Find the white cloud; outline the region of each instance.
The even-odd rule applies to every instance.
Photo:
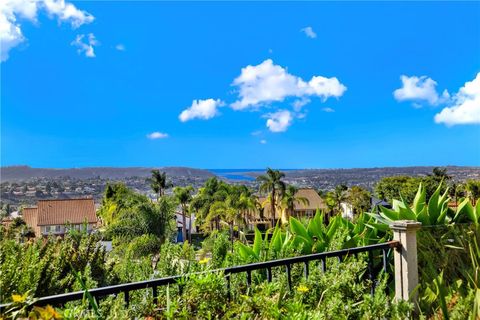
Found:
[[[341,97],[347,88],[334,77],[330,78],[319,76],[314,76],[307,82],[300,78],[287,72],[287,70],[279,65],[275,65],[271,59],[267,59],[260,64],[255,66],[250,65],[241,69],[241,74],[233,81],[233,85],[238,87],[240,100],[235,102],[230,106],[235,110],[240,110],[253,107],[257,107],[269,103],[277,101],[282,101],[288,97],[305,98],[311,96],[317,96],[325,100],[331,97]]]
[[[166,133],[158,132],[153,132],[149,134],[147,134],[147,138],[150,139],[154,140],[157,139],[163,139],[168,137],[170,136]]]
[[[480,73],[477,73],[476,77],[473,81],[466,82],[464,86],[452,97],[452,105],[443,109],[443,110],[435,115],[434,119],[436,123],[443,123],[449,126],[465,124],[480,124]]]
[[[250,134],[253,136],[258,136],[262,134],[262,131],[260,130],[256,130],[258,131],[254,131]]]
[[[208,99],[206,100],[193,100],[192,105],[188,108],[181,112],[179,116],[180,121],[185,122],[197,118],[206,120],[215,117],[218,113],[218,107],[225,105],[221,100]]]
[[[115,47],[116,50],[121,51],[125,51],[126,49],[124,45],[122,44],[117,44]]]
[[[317,37],[317,34],[316,34],[311,26],[307,26],[307,27],[301,29],[300,31],[302,32],[308,37],[313,39]]]
[[[60,22],[67,22],[71,24],[73,28],[77,28],[84,24],[90,23],[95,19],[92,15],[87,12],[77,9],[72,3],[67,3],[63,0],[42,0],[43,4],[48,14],[52,16],[56,16]],[[21,0],[24,1],[29,1],[27,0]]]
[[[95,57],[94,46],[98,45],[98,42],[95,37],[91,32],[86,38],[85,35],[81,34],[82,35],[77,35],[76,39],[71,43],[71,45],[77,47],[77,52],[80,54],[85,53],[85,56],[90,58],[94,58]],[[84,43],[84,37],[86,41]]]
[[[324,107],[326,108],[322,108],[322,111],[329,113],[331,113],[335,112],[335,110],[329,107]]]
[[[263,140],[260,140],[260,144],[267,144],[267,141],[265,139],[261,139]]]
[[[72,28],[77,28],[84,24],[90,23],[94,20],[93,16],[87,12],[77,9],[73,4],[67,3],[63,0],[2,0],[0,3],[0,61],[6,61],[9,56],[10,50],[26,40],[23,34],[19,20],[23,19],[34,23],[37,22],[37,16],[39,11],[45,11],[50,17],[55,18],[60,22],[66,22],[71,24]]]
[[[291,112],[287,110],[279,110],[278,112],[272,113],[266,115],[267,119],[266,125],[269,129],[271,132],[275,132],[277,133],[286,131],[289,126],[291,125],[293,118]]]
[[[450,96],[446,89],[440,97],[436,89],[437,82],[427,76],[423,76],[419,77],[415,76],[410,77],[403,74],[400,78],[402,82],[402,87],[394,91],[394,96],[397,101],[425,101],[432,105],[436,105],[444,102],[448,100]],[[416,102],[416,109],[420,105]]]
[[[299,112],[302,108],[302,107],[311,102],[311,100],[307,98],[300,98],[302,99],[295,100],[292,104],[293,107],[296,112]]]

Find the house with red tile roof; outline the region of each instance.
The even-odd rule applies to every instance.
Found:
[[[46,236],[51,234],[60,236],[64,235],[68,228],[73,228],[80,230],[86,223],[87,231],[90,232],[96,227],[98,221],[97,219],[94,201],[92,198],[85,198],[81,199],[67,199],[39,200],[36,206],[22,209],[23,218],[28,226],[32,228],[35,233],[36,237]]]

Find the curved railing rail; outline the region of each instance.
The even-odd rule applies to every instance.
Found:
[[[373,251],[382,251],[382,269],[387,272],[388,263],[387,256],[390,249],[399,247],[399,241],[391,241],[384,243],[333,251],[286,258],[262,262],[254,263],[207,271],[173,276],[131,283],[128,283],[105,287],[96,288],[88,290],[89,295],[97,298],[124,293],[124,298],[127,306],[129,302],[129,292],[144,289],[152,289],[153,297],[157,297],[157,290],[159,286],[164,286],[170,284],[176,284],[180,279],[204,273],[222,272],[227,278],[228,291],[230,294],[230,275],[245,272],[247,275],[247,285],[250,286],[252,281],[251,277],[252,271],[259,270],[267,270],[267,281],[272,282],[272,268],[285,266],[286,270],[288,285],[291,289],[291,265],[300,263],[304,263],[304,274],[307,278],[309,274],[309,263],[312,261],[321,261],[322,270],[326,272],[326,258],[338,258],[340,262],[345,257],[365,252],[368,252],[368,275],[370,280],[372,280],[372,295],[375,289],[374,258]],[[38,298],[33,305],[58,305],[73,301],[82,300],[86,292],[84,291],[74,292],[42,297]],[[10,304],[10,303],[0,305],[0,311],[4,311]]]

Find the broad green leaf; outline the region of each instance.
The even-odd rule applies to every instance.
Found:
[[[440,189],[442,185],[443,184],[439,184],[439,185],[429,200],[428,205],[428,213],[427,213],[431,222],[433,222],[437,221],[441,209],[439,206]]]
[[[418,190],[414,199],[413,205],[413,209],[417,215],[425,206],[426,204],[426,191],[422,184],[420,182]]]
[[[478,218],[476,212],[477,211],[472,205],[468,198],[467,198],[462,201],[462,203],[458,206],[457,211],[457,213],[453,221],[457,221],[463,217],[461,216],[466,216],[471,222],[478,223]]]
[[[318,209],[314,217],[310,220],[307,230],[309,234],[311,237],[316,236],[318,237],[322,232],[323,223],[322,219],[323,221],[322,215]]]
[[[386,208],[382,206],[379,206],[380,210],[381,210],[380,215],[384,218],[388,220],[393,221],[399,220],[399,216],[397,212],[390,209]]]
[[[337,230],[339,226],[338,219],[342,217],[338,216],[331,220],[331,222],[328,227],[327,234],[326,233],[327,238],[326,240],[330,242],[330,241]]]
[[[427,213],[427,207],[425,207],[418,213],[417,214],[417,221],[421,222],[423,226],[431,225],[431,222],[429,217]]]
[[[258,259],[253,250],[248,246],[240,242],[238,242],[239,253],[243,260],[247,260],[251,257],[254,257]]]
[[[442,225],[445,224],[445,219],[447,215],[448,209],[448,205],[444,205],[444,207],[441,212],[441,213],[437,219],[436,224]]]
[[[401,195],[402,203],[403,205],[398,207],[399,217],[400,219],[405,220],[412,220],[417,221],[417,218],[415,212],[412,211],[412,210],[406,203],[402,196]]]
[[[299,235],[305,238],[309,238],[309,236],[307,230],[304,226],[300,221],[293,217],[290,217],[290,228],[292,233],[296,235]]]
[[[259,231],[257,227],[255,227],[255,234],[253,246],[253,251],[255,254],[257,258],[259,258],[261,249],[262,247],[262,241],[263,241],[261,232]]]
[[[386,224],[379,224],[370,222],[365,225],[373,229],[379,230],[383,232],[387,232],[389,230],[389,226]]]
[[[476,213],[475,211],[476,217],[476,222],[474,223],[480,223],[480,199],[478,199],[476,203],[475,209]]]

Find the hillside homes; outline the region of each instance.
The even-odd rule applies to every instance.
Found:
[[[294,196],[299,199],[302,198],[307,200],[305,201],[295,201],[294,209],[292,215],[297,218],[305,217],[309,218],[314,216],[317,209],[326,210],[327,206],[316,191],[314,188],[300,188]],[[251,213],[248,218],[250,227],[258,226],[260,228],[263,226],[270,227],[272,216],[270,204],[267,197],[260,197],[258,201],[262,204],[262,208]],[[277,204],[276,214],[275,218],[277,222],[280,219],[286,219],[287,214],[286,209]]]
[[[32,228],[37,237],[46,236],[51,234],[61,236],[63,236],[68,230],[67,226],[80,230],[86,224],[87,231],[90,232],[97,226],[97,219],[94,201],[91,197],[86,199],[66,199],[44,200],[39,200],[36,207],[23,208],[23,218],[28,226]]]

